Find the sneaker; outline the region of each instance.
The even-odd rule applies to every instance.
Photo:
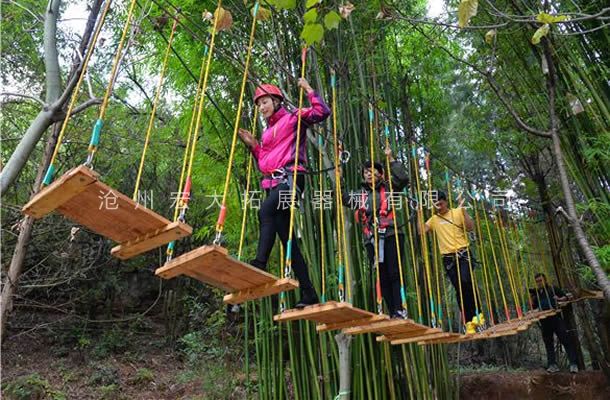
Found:
[[[467,322],[466,325],[466,334],[468,335],[472,334],[476,334],[476,324],[475,324],[472,322]]]
[[[407,310],[401,309],[397,311],[396,311],[391,314],[391,319],[404,319],[404,320],[408,319],[408,314]]]
[[[550,373],[556,373],[560,371],[559,367],[555,364],[550,364],[546,370],[546,371]]]
[[[579,369],[577,365],[575,364],[571,364],[569,368],[570,373],[574,373],[574,374],[580,371],[579,370]]]

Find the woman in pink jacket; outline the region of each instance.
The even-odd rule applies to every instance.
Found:
[[[239,137],[250,149],[257,161],[259,170],[263,173],[262,186],[267,195],[259,210],[260,234],[256,258],[250,262],[253,266],[265,270],[277,234],[286,249],[290,226],[290,197],[296,150],[296,138],[299,110],[289,111],[281,105],[284,97],[279,87],[264,83],[256,89],[254,101],[261,115],[266,119],[267,127],[262,134],[260,144],[248,130],[239,129]],[[306,80],[301,78],[297,84],[306,91],[311,107],[301,109],[301,129],[297,170],[304,173],[307,160],[306,149],[306,130],[308,126],[321,122],[330,115],[330,109],[313,89]],[[318,297],[309,277],[307,266],[296,242],[292,242],[292,264],[300,285],[301,299],[295,307],[299,308],[318,303]],[[298,174],[296,182],[298,194],[303,192],[305,180],[303,174]]]

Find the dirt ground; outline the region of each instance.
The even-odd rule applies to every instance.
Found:
[[[523,400],[527,399],[538,400],[565,400],[569,399],[588,400],[605,400],[610,399],[610,386],[603,373],[599,371],[585,371],[574,374],[563,372],[550,374],[543,370],[533,370],[535,371],[513,372],[474,373],[461,375],[459,381],[460,399],[511,400]]]

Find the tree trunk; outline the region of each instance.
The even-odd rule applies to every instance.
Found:
[[[339,364],[340,368],[339,375],[339,392],[335,400],[349,400],[351,396],[351,345],[352,337],[343,333],[340,333],[334,336],[338,346],[339,356]]]
[[[34,221],[34,217],[26,216],[20,225],[20,231],[8,271],[7,275],[2,287],[2,291],[0,297],[0,336],[4,341],[9,311],[12,311],[12,304],[13,296],[16,290],[19,279],[23,269],[27,246],[31,239]],[[41,184],[52,155],[59,133],[61,127],[61,123],[56,123],[51,136],[48,141],[43,156],[34,184],[32,197],[38,193]]]
[[[577,241],[596,278],[598,284],[603,291],[606,302],[610,303],[610,280],[600,264],[585,234],[578,216],[563,157],[558,129],[558,122],[555,108],[556,86],[556,71],[549,42],[545,37],[542,42],[543,42],[544,53],[549,69],[547,76],[547,84],[549,99],[550,133],[553,144],[552,149],[556,164],[567,210],[567,214],[570,226],[574,232]]]

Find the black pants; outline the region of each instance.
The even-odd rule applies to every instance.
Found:
[[[457,257],[457,267],[456,265],[456,254],[443,255],[443,263],[447,275],[456,292],[457,300],[460,310],[460,315],[463,312],[464,323],[471,321],[476,314],[475,293],[474,295],[472,278],[470,272],[470,265],[467,253],[463,253],[460,257]],[[458,279],[458,270],[460,274]],[[475,267],[473,262],[472,268]]]
[[[555,350],[554,345],[554,334],[556,335],[559,341],[563,345],[569,360],[570,364],[577,364],[577,357],[574,345],[572,339],[568,334],[565,322],[560,315],[556,315],[540,320],[541,331],[547,354],[548,365],[556,364]]]
[[[398,311],[403,310],[400,289],[400,275],[398,257],[398,252],[396,246],[396,240],[394,236],[384,238],[384,262],[379,264],[379,274],[382,296],[386,303],[391,316]],[[372,243],[365,245],[371,266],[375,267],[375,250]],[[398,235],[400,248],[403,249],[403,235]],[[375,288],[376,276],[373,274],[373,288]],[[375,271],[372,267],[370,271]]]
[[[258,213],[260,226],[258,247],[255,262],[256,266],[265,269],[275,242],[276,234],[280,238],[286,251],[290,225],[290,189],[288,184],[281,184],[266,192],[267,196],[261,205]],[[297,244],[296,237],[293,233],[291,258],[294,271],[299,282],[301,293],[312,292],[313,288],[308,272],[307,266]],[[297,179],[298,188],[302,191],[304,187],[304,176],[298,174]]]

